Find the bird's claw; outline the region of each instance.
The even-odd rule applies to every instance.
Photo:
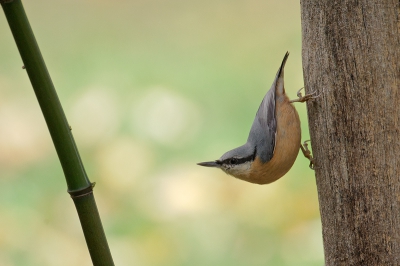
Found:
[[[304,145],[300,144],[300,147],[304,156],[311,161],[309,165],[310,169],[315,170],[315,163],[314,165],[315,159],[312,155],[310,149],[309,151],[307,142],[311,141],[309,140],[306,141],[302,144]]]
[[[318,98],[321,96],[321,93],[317,95],[314,94],[318,93],[315,91],[309,94],[307,94],[304,96],[303,97],[301,91],[305,88],[303,87],[300,89],[299,89],[297,93],[298,99],[291,100],[290,103],[299,102],[306,102],[306,101]]]

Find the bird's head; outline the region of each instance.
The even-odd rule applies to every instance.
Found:
[[[228,174],[240,179],[245,179],[251,172],[251,168],[256,156],[256,151],[255,147],[246,142],[246,144],[230,151],[229,151],[222,155],[220,159],[214,161],[204,162],[198,163],[198,165],[208,167],[212,167],[219,168]]]

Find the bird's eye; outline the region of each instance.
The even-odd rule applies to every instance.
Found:
[[[233,158],[232,159],[231,158],[229,162],[231,163],[229,164],[237,164],[238,160],[239,159]]]

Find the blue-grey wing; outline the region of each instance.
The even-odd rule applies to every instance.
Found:
[[[261,104],[258,110],[249,134],[248,141],[257,147],[256,155],[260,158],[263,163],[264,163],[272,159],[274,153],[275,145],[275,140],[277,128],[276,114],[275,110],[276,98],[276,90],[278,86],[278,82],[283,82],[283,72],[284,66],[288,57],[289,53],[286,53],[281,65],[277,73],[274,81],[269,91],[265,95]]]

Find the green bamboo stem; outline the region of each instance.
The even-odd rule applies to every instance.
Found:
[[[21,0],[0,0],[2,6],[22,59],[45,119],[65,175],[66,180],[69,192],[74,201],[79,217],[91,258],[94,265],[114,265],[93,194],[92,185],[87,176],[68,123],[43,59],[31,28],[23,7]]]

